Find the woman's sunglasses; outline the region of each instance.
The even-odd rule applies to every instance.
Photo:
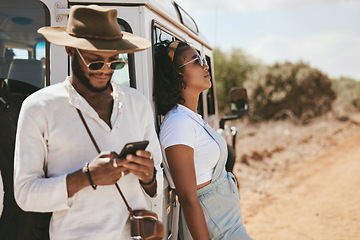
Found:
[[[197,54],[197,58],[195,58],[187,62],[180,66],[178,67],[181,68],[193,62],[198,61],[198,62],[202,68],[203,67],[205,66],[203,65],[208,65],[206,59],[200,57],[202,56],[198,55]]]
[[[108,67],[113,70],[118,70],[123,68],[127,63],[125,60],[117,60],[110,62],[98,61],[92,62],[88,64],[85,61],[85,60],[82,55],[78,49],[76,49],[84,64],[88,69],[92,71],[96,71],[101,70],[104,66],[106,63]]]

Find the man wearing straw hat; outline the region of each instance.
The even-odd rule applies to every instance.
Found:
[[[147,209],[149,201],[159,195],[163,179],[161,168],[161,152],[154,127],[152,110],[150,104],[141,93],[134,89],[118,85],[110,80],[114,70],[121,68],[127,63],[118,59],[119,53],[131,53],[143,50],[150,46],[150,42],[144,39],[126,32],[122,32],[117,22],[117,11],[93,5],[88,6],[73,6],[70,11],[67,27],[44,27],[38,30],[49,42],[66,47],[66,52],[71,58],[72,74],[64,82],[42,89],[28,97],[24,102],[19,116],[15,155],[14,175],[15,195],[18,204],[24,211],[45,212],[52,212],[49,231],[51,239],[130,239],[129,213],[114,184],[117,183],[133,209]],[[117,154],[126,143],[141,140],[150,140],[146,151],[137,151],[135,155],[129,155],[125,158],[118,158]],[[91,139],[85,127],[85,122],[94,139]],[[98,144],[99,155],[93,140]]]

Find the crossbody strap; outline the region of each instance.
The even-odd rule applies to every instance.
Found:
[[[86,122],[80,110],[78,109],[76,109],[80,117],[90,138],[99,154],[101,153],[100,149],[97,144]],[[131,213],[133,212],[132,208],[130,207],[123,194],[120,188],[116,182],[115,185],[120,194],[124,201],[126,206],[127,206],[128,211]]]

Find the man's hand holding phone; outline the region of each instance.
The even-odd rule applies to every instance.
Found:
[[[103,152],[98,155],[90,164],[90,170],[92,174],[93,182],[97,185],[106,185],[113,184],[123,176],[129,174],[127,173],[132,173],[137,176],[140,180],[146,184],[152,180],[154,175],[154,162],[151,153],[145,150],[149,142],[147,141],[142,141],[138,142],[134,142],[126,144],[119,155],[114,152]]]
[[[121,152],[113,161],[113,167],[118,168],[120,163],[125,169],[124,174],[133,173],[139,180],[144,189],[150,196],[154,196],[156,192],[156,171],[154,165],[154,161],[151,153],[145,150],[149,142],[147,141],[143,141],[139,142],[127,143]]]
[[[127,169],[127,173],[131,172],[139,178],[142,182],[146,184],[152,181],[154,174],[154,162],[152,158],[152,154],[145,150],[149,142],[147,141],[143,141],[139,142],[127,143],[116,159],[113,163],[114,167],[120,165],[118,164],[124,157],[127,161],[122,165]]]

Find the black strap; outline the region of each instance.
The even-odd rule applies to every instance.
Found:
[[[78,109],[76,109],[83,123],[90,138],[99,154],[101,153],[100,149],[97,144],[86,122],[80,110]],[[129,205],[124,196],[120,188],[116,182],[115,185],[124,201],[127,208],[130,213],[132,213],[133,210],[132,209]]]

